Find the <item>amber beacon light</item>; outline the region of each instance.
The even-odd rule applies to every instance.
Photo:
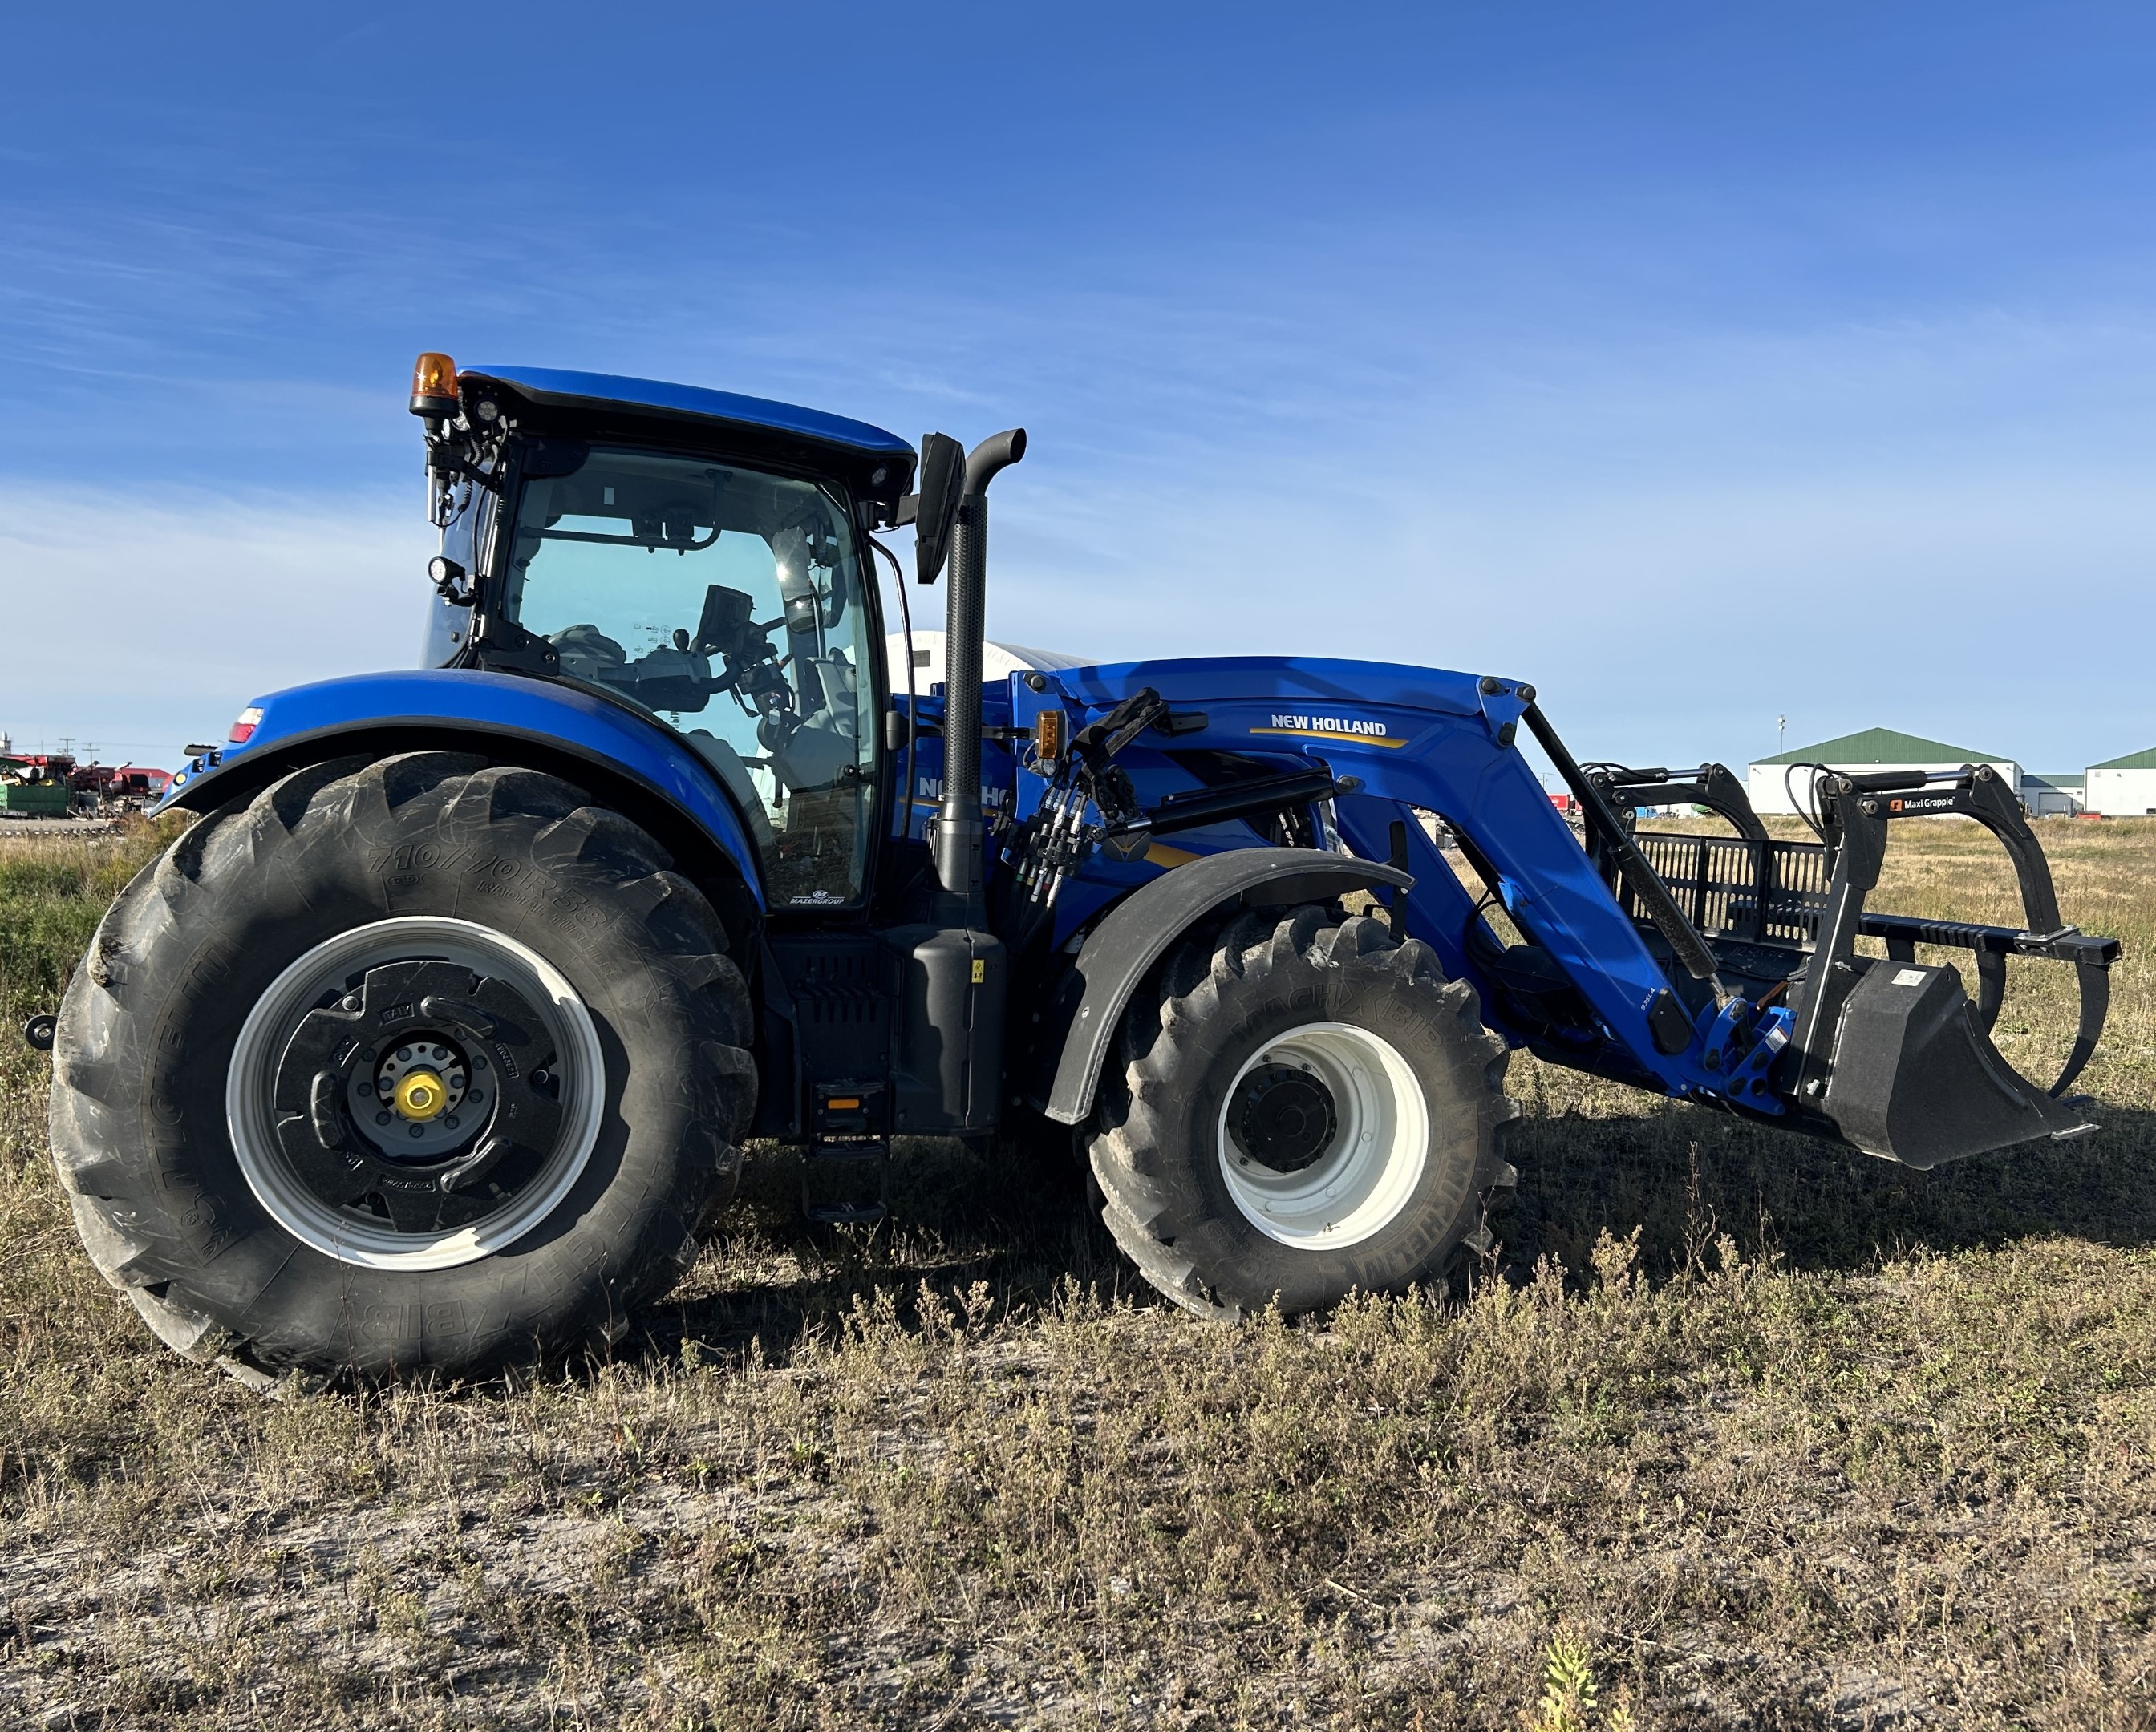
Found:
[[[457,372],[454,361],[446,355],[430,351],[419,355],[414,366],[409,407],[413,414],[436,419],[446,419],[459,413]]]

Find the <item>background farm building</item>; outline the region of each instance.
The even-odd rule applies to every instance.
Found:
[[[2017,791],[2023,782],[2020,766],[2012,759],[1957,746],[1886,728],[1876,727],[1756,761],[1748,766],[1748,795],[1754,809],[1760,813],[1793,814],[1811,805],[1811,786],[1817,766],[1855,775],[1893,771],[1953,771],[1970,764],[1989,764]]]

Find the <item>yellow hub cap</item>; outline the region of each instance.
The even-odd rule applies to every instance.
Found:
[[[398,1111],[408,1120],[424,1121],[434,1118],[445,1108],[449,1091],[443,1079],[433,1071],[421,1069],[408,1073],[396,1084],[392,1099]]]

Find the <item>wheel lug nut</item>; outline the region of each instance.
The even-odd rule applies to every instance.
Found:
[[[356,996],[347,996],[342,1001],[342,1008],[347,1011],[357,1011],[361,1007],[362,1001]]]
[[[418,1138],[424,1135],[424,1126],[414,1125],[410,1127],[409,1135],[412,1138]]]
[[[391,1122],[393,1115],[385,1111],[378,1113],[376,1116],[377,1125],[388,1125]]]
[[[445,1128],[451,1130],[458,1129],[459,1122],[457,1115],[452,1114],[446,1116],[444,1121]]]
[[[408,1047],[403,1047],[397,1050],[396,1058],[399,1063],[408,1060],[411,1055],[411,1048]]]

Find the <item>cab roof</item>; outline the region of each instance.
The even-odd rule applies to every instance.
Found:
[[[742,433],[821,448],[854,464],[880,459],[895,459],[894,475],[909,475],[915,453],[907,442],[874,425],[819,410],[723,391],[634,377],[558,369],[489,366],[459,370],[466,382],[483,378],[502,382],[537,405],[584,412],[703,422],[738,438]]]

